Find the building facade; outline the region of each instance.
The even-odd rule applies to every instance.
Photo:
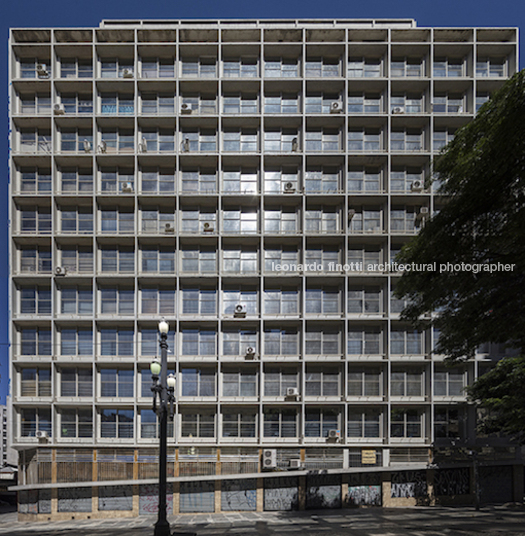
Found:
[[[17,458],[13,450],[10,445],[11,441],[11,428],[9,406],[9,398],[8,400],[8,405],[0,405],[1,440],[0,445],[0,468],[17,463]]]
[[[438,333],[415,331],[398,318],[404,304],[392,296],[401,273],[387,264],[444,201],[429,184],[432,158],[518,68],[518,30],[510,28],[418,28],[413,20],[268,21],[105,21],[95,29],[12,29],[10,39],[10,155],[11,363],[14,445],[19,452],[21,513],[61,516],[70,512],[147,511],[148,486],[156,471],[157,422],[152,410],[150,362],[158,352],[157,324],[162,317],[170,323],[170,367],[177,377],[175,421],[168,432],[174,511],[188,511],[185,495],[198,494],[203,511],[223,510],[230,474],[254,473],[258,509],[261,495],[271,504],[272,478],[260,485],[261,468],[302,470],[367,468],[376,471],[430,462],[434,446],[476,445],[474,409],[468,406],[462,389],[490,365],[492,354],[481,350],[475,360],[451,370],[432,349]],[[129,482],[126,495],[121,497],[114,482]],[[224,478],[195,484],[193,476]],[[108,481],[108,487],[90,487],[92,481]],[[71,498],[72,481],[80,497]]]

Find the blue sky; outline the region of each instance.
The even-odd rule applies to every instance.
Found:
[[[89,27],[98,26],[101,19],[182,18],[188,19],[246,18],[414,18],[420,26],[516,26],[521,27],[525,25],[525,3],[518,0],[441,0],[437,1],[421,0],[374,0],[355,2],[348,0],[334,0],[327,2],[308,0],[267,0],[254,3],[244,0],[225,0],[221,2],[209,0],[170,1],[150,0],[143,1],[131,0],[78,0],[74,1],[56,0],[4,0],[0,25],[0,40],[3,50],[0,54],[0,101],[7,104],[7,42],[9,27]],[[8,285],[7,196],[7,105],[5,105],[0,124],[0,171],[0,403],[4,403],[8,388],[8,306],[7,289]],[[520,57],[524,56],[524,47],[522,43]]]

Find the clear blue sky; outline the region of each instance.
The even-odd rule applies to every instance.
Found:
[[[8,388],[8,314],[7,283],[8,279],[7,202],[7,49],[8,31],[10,27],[97,27],[102,19],[181,18],[197,19],[242,18],[412,18],[417,21],[418,26],[516,26],[521,27],[525,25],[525,3],[520,0],[372,0],[356,2],[349,0],[332,0],[328,2],[315,0],[265,0],[254,2],[243,0],[226,0],[220,1],[204,0],[173,1],[167,0],[74,0],[4,0],[0,27],[3,50],[0,54],[0,100],[4,103],[2,116],[0,137],[0,217],[0,403],[4,403]],[[525,56],[522,44],[520,57]]]

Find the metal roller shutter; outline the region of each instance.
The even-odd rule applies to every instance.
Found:
[[[256,511],[256,504],[257,500],[256,495],[256,479],[250,479],[248,480],[226,480],[222,482],[221,497],[221,511]]]
[[[214,512],[215,508],[215,501],[214,482],[181,482],[180,487],[180,513]]]

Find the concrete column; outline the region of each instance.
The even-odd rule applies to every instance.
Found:
[[[133,480],[138,480],[139,476],[138,463],[138,451],[136,448],[134,451],[133,471]]]
[[[382,507],[386,507],[391,505],[391,471],[387,471],[382,473],[381,477],[382,481]]]
[[[222,489],[220,480],[215,480],[214,485],[215,483],[214,503],[215,501],[215,513],[220,513],[222,508],[221,499],[221,493]]]
[[[177,447],[175,450],[174,475],[176,477],[180,476],[179,475],[179,450]]]
[[[57,474],[56,453],[56,449],[52,449],[51,453],[52,457],[51,464],[51,482],[56,484],[57,480]]]
[[[220,448],[218,448],[217,450],[216,457],[217,455],[216,466],[216,475],[220,475],[221,473],[222,466],[221,465],[221,455]]]
[[[140,505],[139,504],[140,497],[139,496],[139,485],[135,483],[132,487],[132,508],[133,516],[135,517],[139,516]]]
[[[306,508],[306,495],[307,491],[306,489],[307,485],[306,476],[299,476],[298,481],[298,509],[303,512]]]
[[[342,507],[348,507],[349,505],[348,496],[349,490],[350,474],[348,473],[343,473],[342,476],[341,493],[342,503]]]
[[[51,516],[57,515],[58,511],[58,489],[56,488],[52,488],[51,491]]]
[[[139,516],[139,487],[136,483],[132,487],[132,508],[133,516]],[[138,449],[134,450],[133,475],[133,480],[138,480],[139,476],[138,455]]]
[[[91,512],[95,517],[98,512],[98,505],[99,487],[97,486],[92,486],[92,512]]]
[[[259,512],[263,512],[264,510],[264,479],[262,478],[257,478],[256,487],[256,511]]]
[[[92,481],[97,483],[98,479],[98,469],[97,454],[97,450],[94,450],[93,453],[92,473]]]
[[[173,495],[173,515],[176,515],[180,513],[180,483],[178,482],[174,482],[172,483]]]

